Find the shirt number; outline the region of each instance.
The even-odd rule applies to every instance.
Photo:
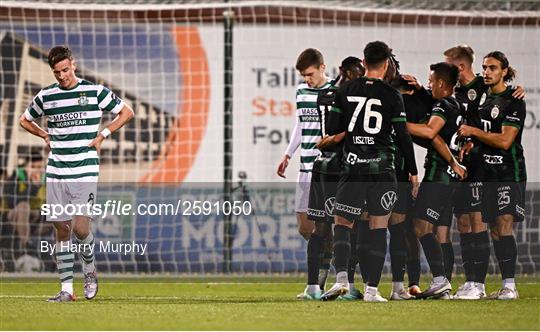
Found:
[[[347,97],[348,102],[358,102],[348,127],[348,131],[351,132],[353,131],[356,124],[357,119],[365,104],[365,109],[363,123],[363,128],[366,133],[371,134],[376,134],[380,132],[382,124],[383,118],[381,113],[371,109],[373,105],[382,106],[380,99],[369,99],[368,101],[366,97],[348,96]],[[374,126],[370,126],[372,118],[375,118]]]

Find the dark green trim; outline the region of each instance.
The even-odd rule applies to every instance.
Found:
[[[97,91],[95,90],[89,90],[87,91],[76,91],[64,92],[48,95],[44,95],[43,97],[43,101],[46,102],[62,100],[69,99],[79,98],[83,95],[87,97],[96,97],[97,95]]]
[[[69,134],[65,135],[49,135],[51,141],[70,141],[86,139],[93,139],[97,136],[97,132],[92,132],[88,133]]]
[[[75,179],[90,176],[99,176],[99,173],[97,172],[90,172],[86,173],[76,174],[65,175],[61,175],[49,173],[46,173],[46,177],[48,178],[63,179]]]
[[[48,159],[48,165],[51,166],[59,168],[75,168],[85,166],[95,165],[99,165],[99,159],[97,158],[90,158],[86,159],[77,161],[67,161],[65,162],[55,161],[51,159]]]
[[[513,123],[509,122],[504,122],[503,121],[502,126],[511,126],[516,128],[521,129],[521,126],[518,124]]]

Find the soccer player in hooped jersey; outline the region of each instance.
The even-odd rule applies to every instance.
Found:
[[[411,137],[407,132],[403,100],[399,92],[382,80],[389,66],[391,50],[384,42],[376,41],[367,44],[364,50],[364,65],[366,69],[366,76],[345,83],[337,92],[335,105],[330,113],[328,134],[333,135],[345,132],[343,154],[344,170],[337,185],[335,209],[334,248],[334,264],[337,272],[335,284],[321,298],[329,300],[347,293],[349,288],[347,271],[350,253],[350,230],[353,225],[353,221],[359,218],[366,202],[370,220],[370,248],[368,266],[368,281],[363,301],[372,302],[386,302],[377,289],[379,283],[387,249],[386,235],[390,214],[397,197],[397,188],[393,157],[395,152],[391,135],[392,128],[396,131],[399,146],[404,156],[411,182],[417,183],[417,171]]]
[[[420,124],[408,123],[408,127],[412,135],[422,138],[432,140],[439,135],[450,149],[453,154],[448,157],[443,154],[434,146],[429,145],[425,165],[426,172],[420,188],[414,209],[414,222],[415,232],[422,246],[433,276],[430,287],[422,293],[421,297],[441,296],[450,292],[451,286],[446,274],[441,243],[434,235],[434,227],[443,227],[448,232],[453,216],[455,185],[459,179],[464,177],[464,170],[457,162],[455,158],[459,152],[459,146],[457,130],[463,119],[462,107],[452,95],[458,79],[459,72],[457,66],[443,62],[430,66],[430,75],[429,80],[433,98],[437,100],[432,109],[430,118],[427,124]]]
[[[308,219],[315,221],[315,228],[308,241],[307,252],[308,280],[305,291],[296,298],[304,300],[320,300],[322,291],[318,278],[320,257],[323,253],[325,239],[332,235],[333,209],[335,202],[335,192],[341,169],[341,144],[337,143],[324,147],[322,142],[336,139],[326,135],[330,110],[334,103],[338,87],[345,82],[363,75],[364,71],[360,59],[351,56],[344,59],[340,67],[340,75],[333,81],[328,89],[320,90],[317,99],[317,104],[320,116],[321,128],[321,140],[318,146],[321,152],[313,164],[312,178],[309,192]],[[346,299],[362,299],[362,294],[351,286],[349,295]],[[351,258],[352,267],[349,273],[349,280],[354,280],[354,271],[357,261]],[[355,245],[351,247],[351,257],[355,256]]]
[[[512,97],[512,89],[506,84],[515,77],[515,71],[509,64],[507,57],[500,50],[488,54],[484,57],[482,66],[484,82],[489,88],[486,99],[480,101],[479,110],[479,117],[483,129],[467,125],[461,126],[458,132],[461,136],[476,138],[479,142],[479,153],[482,159],[484,188],[483,189],[482,214],[484,222],[489,223],[495,252],[503,279],[502,288],[494,294],[493,298],[504,300],[518,299],[518,292],[515,285],[515,269],[517,257],[517,246],[513,231],[514,222],[520,222],[524,220],[524,207],[526,176],[525,160],[521,141],[526,113],[525,101]]]
[[[50,149],[46,172],[47,184],[47,204],[90,206],[95,202],[99,169],[99,150],[104,139],[120,128],[133,117],[133,110],[106,87],[76,77],[76,65],[70,49],[64,46],[56,46],[49,51],[48,62],[58,83],[51,85],[40,90],[20,118],[20,125],[30,133],[43,139]],[[61,291],[47,300],[51,302],[66,302],[75,300],[73,288],[73,276],[74,254],[71,247],[71,235],[73,231],[79,245],[84,277],[84,294],[87,299],[93,299],[99,290],[93,251],[94,238],[90,230],[91,211],[87,209],[78,209],[83,215],[73,215],[47,216],[47,221],[54,222],[56,243],[55,252],[61,283]],[[103,111],[117,115],[108,126],[98,133]],[[34,121],[43,116],[48,118],[47,132]]]
[[[326,77],[325,72],[326,67],[323,56],[317,49],[309,48],[300,53],[296,63],[296,67],[305,81],[297,87],[296,98],[297,113],[295,125],[292,133],[290,142],[283,158],[278,167],[277,174],[281,177],[285,177],[285,171],[288,165],[290,159],[299,147],[301,148],[300,165],[300,171],[298,176],[295,201],[295,207],[298,225],[300,234],[308,241],[314,228],[314,222],[308,219],[307,214],[311,173],[314,162],[320,151],[314,147],[321,135],[321,129],[317,107],[317,98],[319,91],[330,87],[330,80]]]

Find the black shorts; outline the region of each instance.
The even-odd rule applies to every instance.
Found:
[[[436,226],[446,226],[450,227],[452,223],[453,212],[456,183],[446,184],[435,182],[429,182],[423,181],[420,186],[414,209],[414,217],[420,219],[425,220]]]
[[[393,213],[406,214],[411,206],[412,202],[412,191],[411,193],[412,188],[408,178],[408,174],[399,170],[396,170],[397,186],[397,200],[392,211]]]
[[[509,214],[514,216],[514,222],[520,222],[524,220],[525,210],[525,194],[526,182],[484,182],[483,191],[482,212],[483,220],[488,223],[495,222],[496,218],[500,216]]]
[[[318,222],[328,222],[332,223],[334,215],[335,196],[338,180],[339,182],[339,175],[330,175],[312,172],[312,177],[310,187],[308,207],[307,214],[309,219]]]
[[[365,208],[370,215],[375,216],[383,216],[389,214],[392,210],[397,199],[397,186],[395,172],[388,172],[386,173],[369,175],[359,174],[342,174],[339,180],[336,193],[336,197],[335,214],[345,218],[351,222],[358,219]]]

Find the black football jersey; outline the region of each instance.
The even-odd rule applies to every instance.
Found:
[[[482,157],[487,181],[513,181],[518,182],[526,180],[526,169],[523,148],[521,143],[524,123],[526,115],[526,106],[524,101],[512,97],[513,90],[509,86],[504,92],[497,94],[488,94],[486,99],[479,107],[479,113],[483,131],[494,133],[502,133],[502,126],[512,126],[518,128],[519,131],[511,147],[507,150],[497,148],[481,143],[479,151]]]
[[[327,136],[327,128],[329,124],[329,113],[335,102],[335,99],[338,88],[337,83],[340,79],[339,75],[337,78],[330,83],[331,85],[329,88],[319,91],[317,99],[317,107],[321,124],[321,129],[322,137]],[[330,151],[322,151],[320,154],[315,160],[312,171],[315,172],[325,174],[333,174],[335,175],[340,173],[342,168],[341,165],[341,158],[342,144],[339,144]]]
[[[394,170],[394,156],[395,152],[394,141],[392,136],[393,122],[407,122],[402,97],[400,93],[382,80],[362,77],[345,83],[337,92],[336,101],[331,113],[331,117],[336,119],[332,124],[331,134],[346,131],[343,150],[343,161],[347,169],[360,174],[379,174]]]
[[[457,156],[461,147],[460,141],[458,137],[457,131],[459,127],[463,122],[463,108],[457,100],[453,97],[448,97],[434,103],[431,113],[431,117],[437,116],[443,119],[445,123],[438,134],[445,142],[454,156]],[[457,181],[458,178],[449,165],[430,144],[427,152],[425,166],[425,176],[427,181],[442,182],[447,183],[451,181]]]
[[[468,125],[481,128],[481,123],[478,108],[481,100],[486,98],[488,87],[484,82],[482,75],[477,75],[472,81],[465,85],[457,84],[454,95],[456,99],[463,107],[465,111],[465,121]]]

